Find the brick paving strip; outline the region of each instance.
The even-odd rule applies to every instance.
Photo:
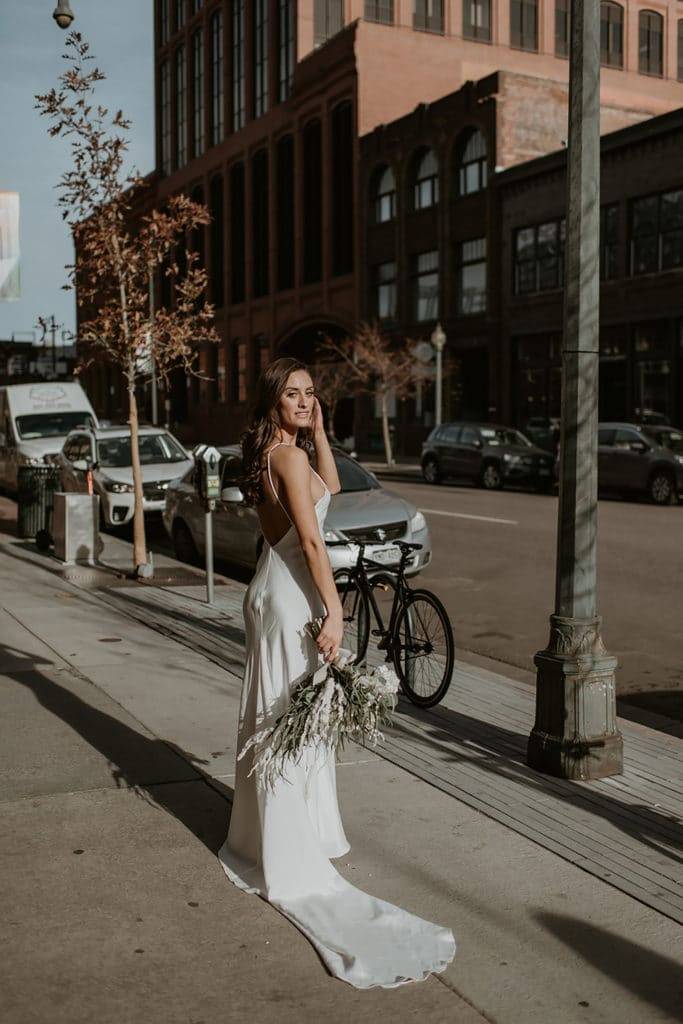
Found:
[[[587,783],[570,782],[537,774],[525,765],[526,740],[533,723],[534,695],[530,687],[478,667],[457,662],[450,690],[441,706],[423,712],[401,699],[393,728],[375,753],[671,919],[683,924],[683,739],[620,719],[625,751],[625,772],[620,777]],[[241,607],[245,586],[231,580],[217,589],[216,606],[208,609],[199,586],[96,585],[97,573],[71,576],[71,580],[114,608],[189,647],[241,678],[244,661],[244,636]]]

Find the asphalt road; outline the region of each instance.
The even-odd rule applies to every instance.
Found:
[[[486,492],[474,487],[386,481],[384,485],[413,502],[427,517],[432,536],[435,558],[420,579],[439,594],[450,613],[458,647],[525,669],[534,670],[532,657],[548,640],[548,616],[553,612],[557,497],[514,491]],[[659,508],[644,503],[605,499],[599,505],[598,612],[603,616],[603,637],[608,650],[619,658],[617,685],[619,695],[678,690],[683,704],[683,506]]]

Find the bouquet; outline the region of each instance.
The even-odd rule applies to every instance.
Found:
[[[292,693],[289,706],[273,725],[254,734],[238,754],[239,761],[254,747],[254,760],[249,776],[256,772],[258,781],[263,785],[272,787],[279,776],[283,776],[286,761],[299,762],[306,747],[312,745],[339,748],[348,740],[375,744],[384,738],[381,729],[389,724],[397,700],[398,679],[394,671],[385,664],[375,668],[357,667],[349,664],[351,653],[341,648],[335,658],[299,684]],[[316,638],[322,626],[323,619],[316,619],[306,627],[312,637]]]

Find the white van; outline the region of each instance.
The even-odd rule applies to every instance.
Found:
[[[66,435],[79,426],[98,426],[97,417],[80,383],[69,381],[54,381],[0,387],[0,486],[12,492],[17,490],[17,470],[20,465],[41,465],[62,449]]]

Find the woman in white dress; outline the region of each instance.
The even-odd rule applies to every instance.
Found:
[[[302,363],[285,357],[270,364],[259,380],[252,424],[243,437],[244,499],[257,508],[264,539],[263,549],[244,600],[246,658],[237,743],[238,753],[257,730],[269,726],[286,708],[293,688],[337,653],[342,637],[342,612],[323,538],[323,526],[332,493],[339,492],[340,484],[310,374]],[[296,763],[291,762],[273,789],[260,786],[252,774],[253,750],[236,763],[235,793],[228,835],[218,855],[225,872],[240,889],[266,898],[308,937],[332,974],[359,988],[392,987],[442,971],[454,957],[455,943],[451,930],[433,924],[353,887],[329,861],[350,851],[338,809],[334,751],[313,747]],[[308,634],[306,626],[317,616],[325,620],[316,641]],[[314,449],[317,470],[311,468],[308,451]]]

